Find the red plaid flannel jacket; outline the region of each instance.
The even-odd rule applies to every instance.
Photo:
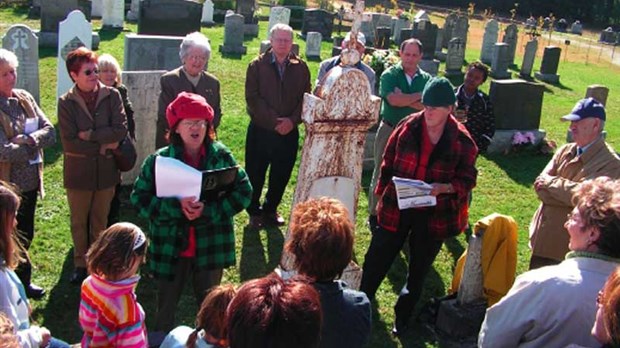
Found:
[[[455,193],[437,195],[437,206],[429,208],[428,228],[436,240],[441,240],[458,234],[465,228],[467,223],[468,195],[475,185],[477,174],[475,163],[478,149],[465,127],[450,116],[446,123],[444,132],[430,156],[425,179],[426,183],[452,183]],[[390,137],[384,152],[379,181],[374,193],[381,197],[378,206],[378,220],[380,225],[388,231],[396,232],[398,228],[401,214],[406,214],[413,209],[399,211],[396,193],[392,180],[393,176],[413,178],[419,159],[423,127],[422,122],[424,110],[407,117],[395,128]]]

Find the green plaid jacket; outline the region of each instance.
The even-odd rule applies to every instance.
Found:
[[[170,157],[182,160],[183,152],[182,148],[171,145],[158,150],[144,160],[140,174],[136,180],[130,198],[133,205],[137,207],[140,216],[149,219],[149,264],[155,276],[159,278],[174,279],[173,270],[181,252],[186,246],[190,223],[183,214],[179,200],[175,198],[160,198],[156,197],[154,168],[156,156]],[[191,222],[196,231],[196,266],[203,269],[218,269],[235,265],[235,245],[233,216],[247,207],[250,203],[252,188],[246,172],[240,167],[231,192],[213,202],[206,202],[201,217]],[[213,142],[207,150],[207,154],[200,164],[200,170],[224,168],[237,165],[229,149],[219,142]]]

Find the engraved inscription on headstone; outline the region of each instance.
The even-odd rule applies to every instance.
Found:
[[[15,53],[19,62],[17,69],[17,77],[16,88],[24,89],[31,93],[38,104],[40,95],[39,78],[39,66],[38,62],[39,56],[38,38],[34,34],[30,28],[21,24],[10,26],[2,41],[2,47]]]

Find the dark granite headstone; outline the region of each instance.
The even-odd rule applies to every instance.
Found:
[[[566,32],[568,28],[568,22],[563,18],[562,18],[557,22],[556,27],[556,31],[561,32]]]
[[[58,33],[58,28],[59,22],[63,21],[72,10],[80,10],[85,16],[88,21],[90,21],[91,7],[91,1],[87,0],[45,0],[41,2],[41,32],[49,32]]]
[[[508,69],[510,65],[509,54],[508,55],[509,48],[508,44],[504,43],[495,43],[494,48],[491,66],[491,76],[497,79],[503,79],[511,77],[511,73]]]
[[[508,57],[509,65],[514,65],[514,61],[516,50],[518,39],[518,26],[513,24],[508,25],[504,31],[504,36],[502,42],[508,44]]]
[[[309,9],[305,10],[303,23],[301,35],[305,37],[307,33],[312,31],[321,33],[324,40],[331,40],[333,30],[333,26],[334,14],[324,10],[320,9]]]
[[[600,33],[600,35],[599,42],[605,43],[612,44],[616,42],[616,37],[617,35],[610,26]]]
[[[236,13],[240,14],[240,15],[244,16],[244,24],[257,24],[258,18],[254,16],[256,8],[256,2],[253,0],[236,0]]]
[[[436,46],[437,36],[438,30],[438,26],[426,20],[420,20],[413,23],[413,37],[417,38],[422,42],[423,52],[423,59],[427,59],[432,60],[434,57]]]
[[[443,35],[442,48],[447,48],[450,40],[453,38],[454,30],[456,26],[456,22],[459,16],[455,13],[451,13],[446,17],[443,29]]]
[[[561,54],[561,48],[556,46],[547,46],[544,50],[540,71],[535,73],[535,77],[540,80],[551,83],[559,83],[559,75],[557,75],[558,68]]]
[[[378,27],[377,30],[377,36],[375,44],[375,47],[381,49],[388,49],[390,46],[390,37],[391,31],[390,27]]]
[[[541,113],[544,93],[544,86],[540,84],[528,82],[524,80],[514,79],[509,80],[492,80],[490,88],[489,95],[494,107],[495,123],[497,130],[527,130],[538,129],[540,126]]]
[[[123,70],[128,71],[165,70],[171,70],[180,66],[181,62],[179,56],[179,48],[183,38],[178,36],[157,36],[149,35],[127,34],[125,37],[124,61]]]
[[[184,36],[192,32],[201,31],[202,4],[193,1],[185,0],[142,0],[140,3],[138,26],[138,34],[157,35]]]
[[[406,40],[413,37],[413,29],[411,28],[404,28],[400,30],[399,41],[396,42],[396,43],[399,47],[401,43]]]

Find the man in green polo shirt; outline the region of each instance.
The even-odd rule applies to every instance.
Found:
[[[421,102],[421,94],[427,82],[431,79],[431,75],[419,68],[418,64],[422,57],[422,44],[418,39],[412,38],[401,42],[399,53],[402,61],[383,72],[380,78],[379,94],[382,99],[381,114],[381,121],[377,130],[374,146],[374,159],[375,165],[369,191],[369,225],[372,232],[377,225],[376,208],[378,197],[374,193],[378,178],[384,150],[388,140],[395,126],[405,117],[423,109]]]

